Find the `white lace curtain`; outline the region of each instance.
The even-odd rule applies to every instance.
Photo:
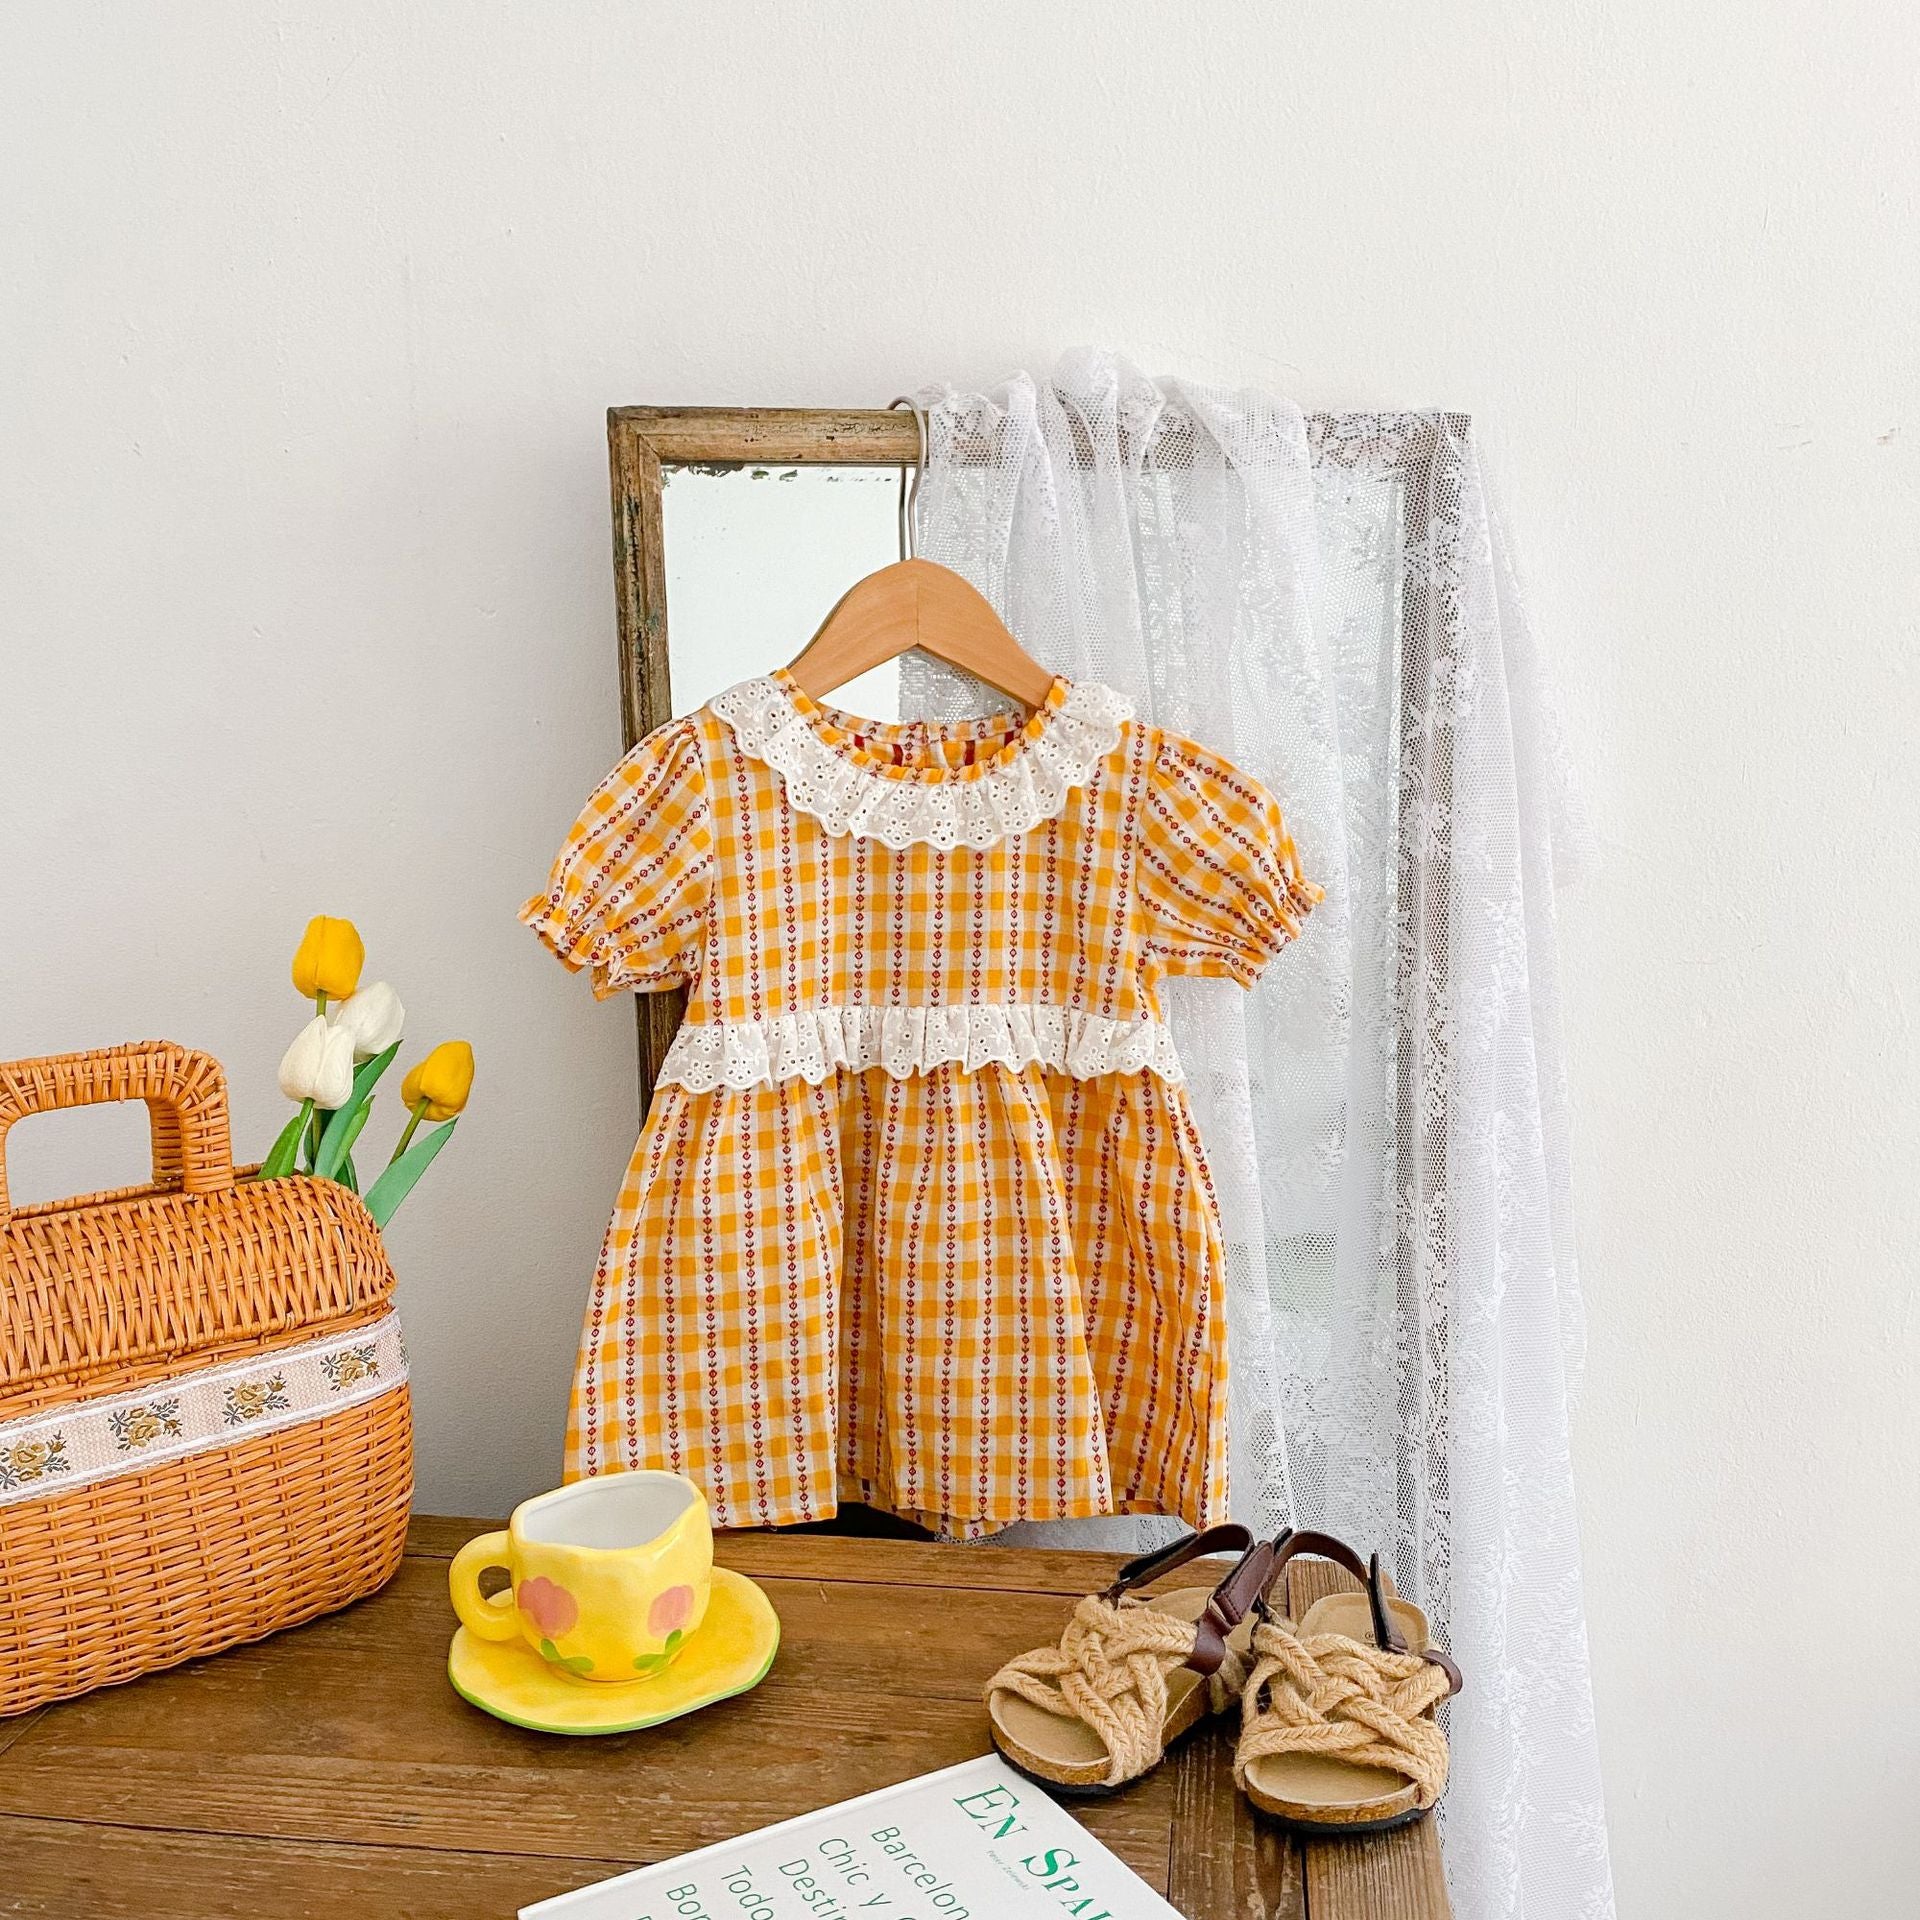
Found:
[[[1179,982],[1171,1013],[1218,1191],[1228,1252],[1235,1515],[1258,1529],[1320,1525],[1388,1558],[1402,1591],[1426,1607],[1469,1679],[1449,1711],[1455,1775],[1445,1807],[1448,1874],[1460,1920],[1603,1920],[1612,1899],[1591,1708],[1567,1435],[1566,1387],[1580,1347],[1557,1000],[1552,886],[1563,781],[1537,658],[1487,502],[1467,421],[1444,413],[1306,416],[1285,401],[1146,378],[1114,358],[1081,353],[1041,385],[1023,374],[987,392],[928,391],[917,550],[968,575],[1047,665],[1118,686],[1147,718],[1222,749],[1276,792],[1325,904],[1250,997],[1223,983]],[[980,709],[979,684],[909,655],[902,711],[950,716]],[[1136,1536],[1143,1522],[1090,1522],[1076,1536],[1086,1544]]]

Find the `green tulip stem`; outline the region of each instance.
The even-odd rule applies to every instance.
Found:
[[[409,1120],[390,1158],[389,1165],[398,1159],[410,1144],[417,1129],[426,1115],[429,1102],[423,1097],[415,1103]]]
[[[319,1016],[324,1017],[327,1011],[328,997],[324,992],[315,995],[316,1012]]]
[[[313,1101],[305,1100],[286,1124],[262,1166],[258,1178],[266,1179],[283,1177],[293,1172],[301,1140],[314,1109]]]

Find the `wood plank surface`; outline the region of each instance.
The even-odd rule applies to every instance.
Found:
[[[783,1622],[783,1646],[772,1675],[752,1694],[654,1730],[585,1741],[533,1735],[486,1717],[453,1694],[443,1670],[452,1627],[441,1562],[410,1556],[380,1598],[271,1641],[56,1707],[13,1748],[0,1775],[0,1812],[55,1818],[72,1809],[78,1783],[91,1820],[278,1837],[651,1861],[985,1752],[979,1681],[1014,1646],[1057,1633],[1059,1606],[1048,1596],[1007,1594],[992,1608],[942,1590],[767,1578],[762,1582]],[[1147,1879],[1164,1886],[1173,1787],[1170,1778],[1088,1810],[1087,1824]]]
[[[625,1870],[622,1860],[558,1862],[542,1859],[277,1841],[155,1830],[103,1829],[72,1821],[12,1821],[0,1824],[0,1915],[30,1920],[467,1920],[512,1915],[525,1903],[583,1886]]]
[[[1307,1920],[1306,1890],[1300,1849],[1268,1823],[1259,1820],[1232,1780],[1233,1735],[1238,1725],[1238,1712],[1230,1712],[1212,1726],[1198,1730],[1177,1750],[1169,1766],[1174,1775],[1173,1840],[1166,1891],[1169,1902],[1186,1914],[1228,1913],[1260,1920]]]
[[[654,1730],[585,1741],[534,1734],[495,1721],[457,1698],[443,1676],[454,1621],[446,1597],[446,1560],[487,1522],[421,1518],[397,1578],[373,1600],[261,1643],[0,1724],[0,1914],[79,1920],[362,1914],[474,1920],[974,1756],[989,1747],[980,1684],[1008,1652],[1056,1638],[1069,1601],[1108,1579],[1114,1556],[960,1547],[815,1535],[724,1534],[718,1557],[761,1582],[783,1621],[781,1654],[756,1692]],[[1186,1740],[1159,1771],[1111,1799],[1074,1800],[1068,1810],[1192,1920],[1316,1920],[1323,1915],[1428,1920],[1439,1863],[1427,1822],[1383,1850],[1371,1841],[1302,1851],[1253,1815],[1232,1787],[1230,1716]]]
[[[0,1721],[0,1753],[2,1753],[33,1725],[47,1711],[43,1708],[30,1711],[21,1715]]]
[[[1027,1548],[963,1547],[927,1542],[860,1538],[812,1532],[745,1530],[716,1533],[716,1558],[757,1580],[769,1578],[805,1578],[845,1583],[922,1584],[962,1591],[1009,1591],[1077,1597],[1105,1583],[1122,1560],[1118,1555]],[[501,1525],[497,1520],[416,1515],[408,1527],[408,1555],[449,1560],[467,1540]],[[1172,1584],[1197,1585],[1219,1577],[1232,1564],[1224,1559],[1193,1562],[1173,1576]]]
[[[1317,1920],[1355,1920],[1359,1916],[1433,1916],[1443,1920],[1450,1912],[1435,1821],[1429,1816],[1412,1825],[1367,1837],[1311,1844],[1304,1849],[1308,1911]]]
[[[1103,1580],[1113,1561],[1038,1555],[1022,1580],[1023,1556],[896,1543],[768,1536],[724,1538],[720,1557],[760,1578],[783,1622],[783,1646],[772,1673],[756,1692],[655,1730],[588,1741],[536,1735],[498,1723],[457,1698],[443,1677],[453,1620],[446,1597],[446,1557],[482,1524],[424,1523],[395,1580],[373,1600],[248,1648],[58,1705],[13,1725],[0,1790],[0,1913],[149,1913],[156,1859],[189,1861],[170,1879],[180,1915],[238,1913],[292,1861],[344,1849],[355,1899],[334,1911],[470,1916],[490,1913],[969,1758],[988,1749],[980,1682],[1008,1652],[1058,1635],[1063,1597]],[[1156,1889],[1167,1887],[1178,1774],[1169,1768],[1126,1795],[1073,1810]],[[1243,1915],[1243,1904],[1194,1912]],[[470,1886],[454,1867],[476,1862]]]

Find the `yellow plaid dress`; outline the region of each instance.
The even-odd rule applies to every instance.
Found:
[[[568,1426],[566,1476],[670,1467],[704,1486],[722,1526],[819,1520],[855,1498],[967,1537],[1022,1520],[1152,1511],[1203,1525],[1225,1518],[1227,1396],[1221,1245],[1214,1196],[1157,992],[1165,975],[1210,973],[1250,984],[1315,902],[1273,799],[1206,748],[1131,720],[1118,694],[1060,679],[1040,712],[951,725],[870,723],[814,704],[783,674],[747,683],[644,739],[593,793],[524,920],[602,995],[687,985],[689,1002],[614,1210],[587,1309]]]

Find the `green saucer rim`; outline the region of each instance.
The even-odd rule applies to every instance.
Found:
[[[764,1605],[772,1625],[772,1637],[764,1660],[753,1674],[739,1683],[669,1710],[624,1723],[588,1727],[556,1725],[528,1720],[507,1712],[479,1698],[462,1686],[453,1673],[451,1641],[446,1675],[450,1688],[465,1702],[499,1722],[526,1730],[559,1737],[593,1737],[628,1733],[662,1725],[755,1689],[770,1671],[781,1645],[782,1629],[780,1618],[757,1583],[731,1569],[715,1568],[716,1573],[725,1572],[749,1586]],[[645,1680],[625,1684],[645,1685]]]

